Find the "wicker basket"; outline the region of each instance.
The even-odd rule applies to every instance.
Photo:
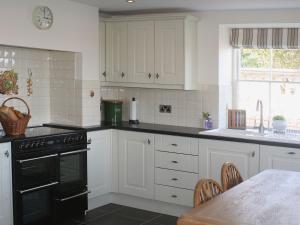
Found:
[[[25,134],[25,131],[27,127],[29,121],[31,117],[30,112],[29,106],[28,105],[23,99],[16,97],[12,97],[7,99],[2,103],[2,106],[5,106],[5,103],[13,99],[16,99],[22,101],[26,106],[28,111],[27,114],[23,114],[24,116],[24,117],[19,119],[16,121],[14,121],[7,119],[0,118],[0,121],[4,130],[6,134],[7,135],[12,136],[16,136]]]

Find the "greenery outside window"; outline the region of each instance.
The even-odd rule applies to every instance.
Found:
[[[247,126],[250,127],[258,126],[259,122],[259,114],[256,110],[256,103],[258,99],[263,100],[264,110],[264,123],[265,127],[271,128],[273,115],[282,115],[287,119],[288,125],[288,129],[296,130],[300,130],[300,50],[266,49],[236,49],[235,52],[236,57],[235,60],[236,67],[233,83],[233,92],[234,106],[235,108],[244,109],[247,111]]]

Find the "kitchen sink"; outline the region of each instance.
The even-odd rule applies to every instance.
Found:
[[[244,130],[230,129],[215,129],[213,130],[212,130],[201,132],[198,134],[217,136],[228,137],[245,139],[258,140],[264,141],[279,142],[295,143],[300,144],[300,133],[296,132],[278,133],[274,133],[273,131],[267,130],[266,130],[264,134],[260,134],[257,129],[248,129]]]

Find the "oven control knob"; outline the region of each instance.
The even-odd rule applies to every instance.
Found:
[[[25,149],[27,149],[31,146],[30,145],[28,142],[25,146]]]
[[[30,147],[33,148],[35,147],[35,143],[31,143]]]
[[[64,138],[63,142],[66,144],[67,142],[67,138]]]
[[[24,144],[21,144],[19,147],[20,151],[21,150],[24,148]]]

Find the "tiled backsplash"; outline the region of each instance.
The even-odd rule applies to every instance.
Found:
[[[39,125],[50,122],[62,123],[78,125],[82,125],[82,89],[81,80],[76,80],[77,73],[82,71],[76,71],[76,57],[79,53],[66,52],[42,50],[14,47],[0,46],[0,71],[13,69],[18,73],[19,81],[18,79],[19,93],[17,96],[23,98],[28,104],[30,108],[32,117],[29,124],[30,126]],[[33,92],[31,96],[27,96],[27,87],[28,69],[32,70],[32,88]],[[9,103],[22,112],[27,112],[23,103],[14,100]],[[7,98],[13,96],[0,95],[0,102],[2,102]]]
[[[40,121],[50,122],[50,97],[49,93],[50,87],[49,59],[49,52],[44,50],[39,50],[23,48],[0,46],[0,71],[2,71],[14,69],[18,74],[19,80],[18,79],[19,92],[18,96],[24,99],[28,104],[31,110],[32,119],[30,121],[30,125],[37,125],[43,123]],[[31,96],[27,96],[27,87],[28,69],[31,69],[32,73],[33,88],[33,92]],[[14,100],[8,105],[12,105],[22,112],[26,112],[26,108],[23,103]],[[3,102],[7,98],[13,96],[0,95],[0,102]]]
[[[118,99],[123,101],[123,121],[129,121],[129,110],[130,98],[135,97],[138,102],[138,118],[141,122],[173,125],[195,127],[202,127],[202,111],[209,111],[212,115],[213,119],[218,117],[217,107],[209,103],[215,99],[218,99],[218,92],[217,88],[211,87],[201,91],[193,91],[171,90],[154,89],[132,88],[120,88],[102,87],[100,91],[101,97],[104,99]],[[159,107],[160,104],[167,105],[172,105],[172,113],[159,113]]]

